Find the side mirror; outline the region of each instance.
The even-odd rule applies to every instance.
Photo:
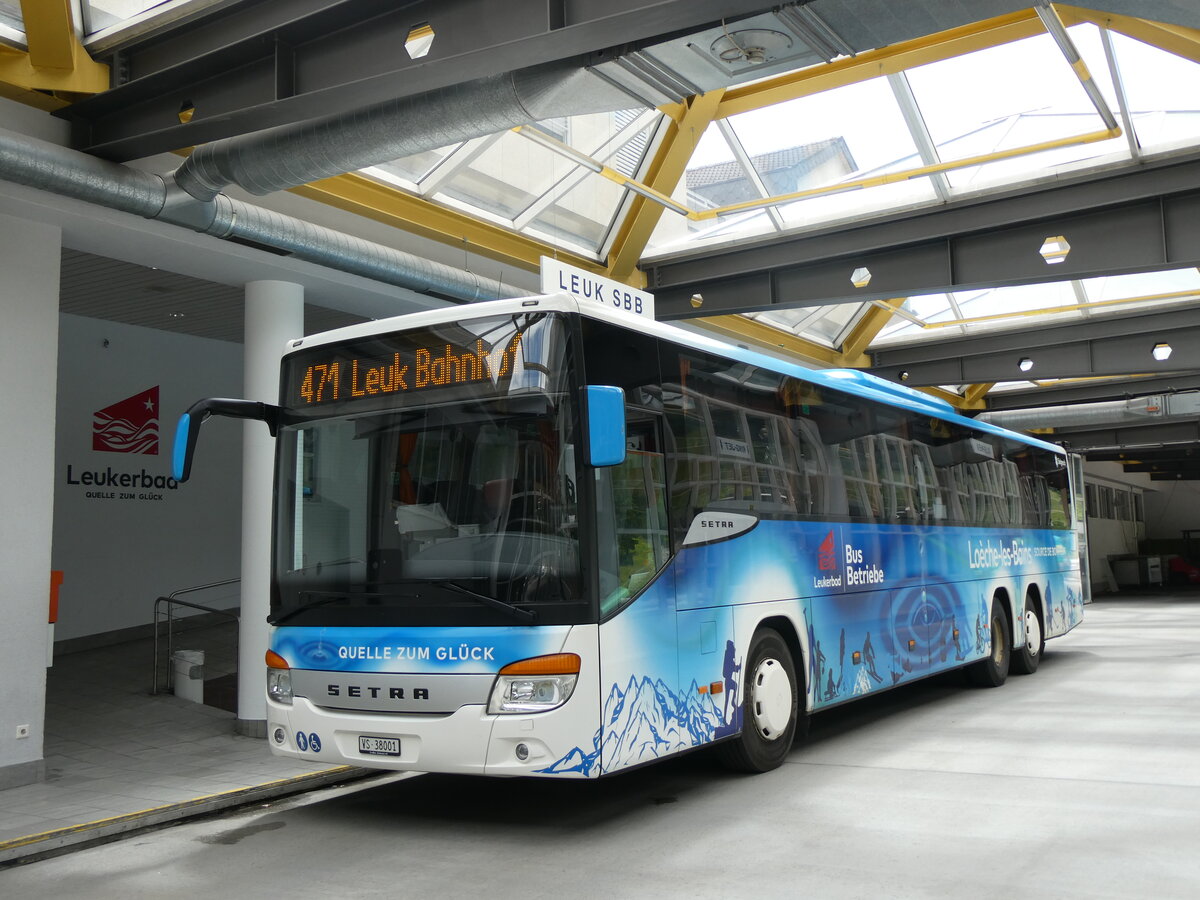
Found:
[[[618,465],[624,462],[626,454],[625,401],[623,389],[613,386],[588,385],[586,391],[588,461],[592,466],[603,467]]]
[[[279,407],[261,402],[242,400],[213,398],[197,401],[181,416],[176,428],[172,457],[172,478],[181,483],[189,478],[200,426],[212,414],[236,418],[258,420],[266,423],[272,436],[277,435],[280,413]]]

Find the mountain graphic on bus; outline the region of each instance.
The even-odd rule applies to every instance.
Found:
[[[590,752],[577,747],[539,772],[546,774],[576,773],[590,775],[602,759],[604,773],[649,761],[732,734],[740,729],[741,715],[736,679],[733,684],[728,709],[717,704],[710,692],[701,693],[696,682],[692,682],[683,696],[676,694],[660,679],[632,676],[623,691],[614,683],[604,704],[603,725],[595,734]]]
[[[155,386],[95,412],[93,416],[92,449],[96,451],[150,455],[157,455],[159,446],[158,410],[159,406],[159,386]]]

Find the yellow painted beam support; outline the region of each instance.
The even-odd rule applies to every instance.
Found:
[[[9,87],[3,91],[5,96],[26,100],[25,92],[36,91],[70,94],[95,94],[106,90],[110,87],[109,67],[91,59],[82,45],[73,27],[70,0],[22,0],[22,11],[28,47],[28,53],[5,48],[0,53],[0,81]],[[45,108],[45,103],[34,103]]]
[[[718,119],[879,77],[1046,32],[1034,10],[1028,9],[860,54],[824,65],[812,67],[746,86],[726,91],[717,114]]]
[[[960,411],[984,409],[986,405],[982,399],[968,401],[965,397],[953,392],[934,386],[923,386],[915,389],[932,396],[944,400]]]
[[[988,392],[994,387],[995,383],[980,383],[968,386],[963,393],[963,397],[964,405],[970,408],[983,408],[984,404],[984,400]]]
[[[699,319],[698,323],[730,342],[763,348],[796,356],[801,362],[822,367],[841,367],[843,363],[842,355],[832,349],[739,315],[725,315]]]
[[[843,342],[841,348],[841,353],[846,365],[854,367],[866,367],[870,361],[864,357],[871,341],[878,335],[891,319],[895,310],[902,306],[907,298],[892,298],[883,302],[887,308],[871,304],[866,312]]]
[[[672,123],[645,177],[645,185],[664,195],[671,196],[683,175],[692,154],[715,115],[725,91],[715,90],[689,99],[677,118],[672,116]],[[607,275],[616,280],[639,286],[637,265],[665,208],[638,195],[633,200],[621,226],[608,257]]]
[[[1069,25],[1086,22],[1115,31],[1191,61],[1200,63],[1200,30],[1076,7],[1055,4],[1055,9],[1065,24]]]
[[[538,271],[541,256],[551,256],[576,267],[598,274],[606,272],[604,266],[595,260],[567,252],[511,230],[433,203],[356,173],[349,173],[290,189],[293,193],[447,245],[458,247],[525,270]],[[644,286],[644,275],[640,284],[631,284],[636,287]]]

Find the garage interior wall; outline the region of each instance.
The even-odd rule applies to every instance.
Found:
[[[56,439],[53,568],[63,573],[55,640],[73,649],[85,636],[110,635],[110,643],[130,629],[145,630],[152,619],[154,598],[177,590],[238,577],[240,562],[241,422],[216,418],[206,426],[193,478],[182,486],[169,479],[174,427],[180,413],[203,396],[241,397],[243,361],[239,344],[65,314],[61,316]],[[237,586],[231,590],[186,599],[220,608],[237,605]]]
[[[39,780],[43,773],[43,715],[45,691],[54,481],[53,454],[58,342],[61,232],[58,228],[0,215],[0,317],[0,428],[0,510],[0,620],[5,638],[5,651],[0,656],[0,677],[5,701],[0,704],[0,789]]]

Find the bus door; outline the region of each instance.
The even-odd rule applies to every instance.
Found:
[[[597,544],[599,559],[601,698],[601,772],[608,772],[674,752],[689,744],[679,742],[678,661],[674,573],[669,565],[670,545],[662,423],[658,413],[628,405],[626,422],[627,454],[621,465],[596,470]]]

